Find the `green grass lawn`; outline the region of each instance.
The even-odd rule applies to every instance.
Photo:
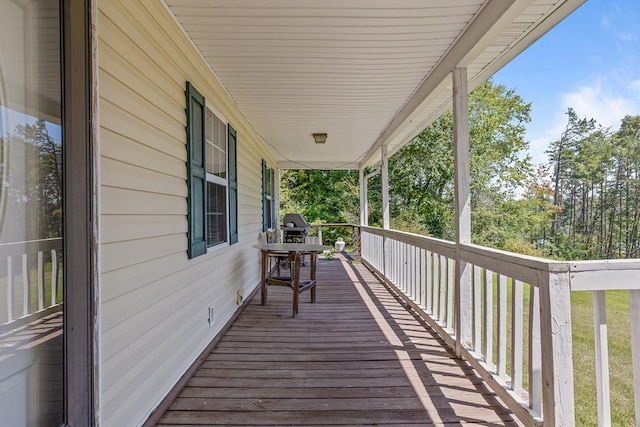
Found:
[[[634,399],[631,345],[629,293],[625,291],[610,291],[606,293],[607,303],[607,320],[608,330],[612,425],[617,426],[635,426],[634,409]],[[592,292],[572,292],[571,298],[572,306],[573,349],[574,367],[576,426],[597,426],[597,416],[593,311]]]
[[[632,363],[629,295],[628,291],[608,291],[606,295],[609,354],[611,406],[612,426],[630,426],[635,425]],[[595,353],[592,292],[572,292],[571,298],[575,405],[576,426],[597,426],[597,411],[595,365]],[[529,285],[523,284],[523,369],[523,383],[526,391],[528,385],[528,376],[526,370],[528,363],[528,333]],[[510,281],[507,287],[507,372],[511,373],[511,321],[512,317],[511,302],[512,287]],[[494,274],[493,293],[494,307],[493,320],[494,338],[493,363],[497,363],[497,279]]]
[[[636,426],[636,420],[634,407],[633,370],[632,363],[629,291],[607,291],[606,295],[607,303],[607,313],[611,410],[612,426]],[[594,328],[594,314],[592,292],[571,292],[571,308],[576,426],[598,426],[596,387]],[[529,285],[523,284],[523,291],[523,380],[523,389],[528,390],[528,333]],[[497,363],[497,322],[498,292],[497,275],[493,272],[493,363]],[[507,289],[507,373],[511,374],[511,297],[512,287],[510,280]],[[438,303],[438,295],[432,295],[433,302]],[[444,318],[444,313],[439,314]]]

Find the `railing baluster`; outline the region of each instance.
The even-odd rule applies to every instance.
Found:
[[[419,294],[420,293],[419,300],[420,298],[419,304],[422,308],[426,310],[426,296],[427,278],[428,270],[426,260],[426,250],[421,248],[418,251],[420,266]]]
[[[402,243],[403,252],[402,250],[403,257],[403,261],[401,265],[400,265],[402,273],[403,281],[403,287],[406,293],[410,298],[412,297],[411,293],[410,278],[410,272],[408,268],[410,255],[410,247],[407,243]]]
[[[606,298],[605,291],[593,291],[594,325],[595,358],[598,423],[599,426],[611,426],[610,388],[608,351],[608,344],[606,306]]]
[[[489,371],[494,370],[493,355],[493,271],[486,269],[483,269],[484,275],[484,346],[483,351],[484,355],[484,359]]]
[[[447,327],[453,330],[455,328],[454,321],[454,314],[453,305],[455,296],[454,292],[455,272],[454,274],[455,262],[453,259],[447,258],[447,268],[448,266],[447,275]]]
[[[431,304],[432,300],[431,296],[432,284],[432,255],[430,250],[424,250],[425,279],[424,300],[424,305],[425,309],[428,313],[432,314],[433,312]]]
[[[413,273],[413,277],[411,277],[411,282],[413,289],[413,297],[416,301],[416,302],[420,303],[420,289],[419,285],[420,277],[420,254],[419,256],[420,249],[416,248],[415,246],[411,245],[411,249],[413,262],[413,267],[411,270]]]
[[[401,274],[402,286],[403,291],[411,297],[410,292],[410,277],[408,268],[407,268],[409,260],[409,245],[401,242],[400,245],[401,245],[402,261],[399,266]]]
[[[473,350],[478,353],[482,353],[481,344],[481,273],[481,267],[474,265],[473,268],[473,291],[472,295],[473,301]]]
[[[390,243],[390,258],[391,266],[390,273],[389,277],[393,283],[397,284],[396,272],[397,270],[397,243],[395,240],[391,240]]]
[[[507,330],[506,326],[507,322],[507,277],[499,273],[497,277],[498,283],[498,320],[497,324],[498,328],[498,348],[497,371],[498,376],[506,381],[507,375],[506,363],[507,359]]]
[[[440,255],[436,253],[433,253],[433,297],[432,304],[433,306],[432,311],[436,320],[440,320],[440,305],[439,301],[440,291],[440,270],[441,272],[440,263]]]
[[[57,302],[57,294],[58,272],[58,263],[57,252],[55,249],[51,251],[51,261],[52,265],[51,280],[51,305],[55,305]]]
[[[440,256],[440,283],[439,288],[440,292],[439,299],[440,306],[439,308],[440,320],[442,324],[446,326],[446,302],[447,276],[447,267],[448,259],[444,256]]]
[[[636,427],[640,427],[640,290],[631,290],[629,293],[630,301],[631,333],[632,355],[634,392]]]
[[[512,361],[511,388],[518,396],[522,396],[522,383],[523,371],[522,367],[523,359],[523,282],[512,279],[513,288],[512,291],[512,352],[511,356]]]
[[[38,265],[37,285],[38,287],[38,309],[43,311],[44,307],[45,292],[44,285],[44,255],[42,251],[38,251],[37,259]]]
[[[14,300],[14,295],[13,290],[14,286],[13,281],[13,268],[12,256],[7,256],[7,303],[8,323],[14,320],[13,308]]]
[[[540,414],[542,413],[541,399],[542,395],[542,373],[541,350],[540,313],[540,295],[538,286],[530,285],[529,318],[529,406],[535,413]]]
[[[30,297],[29,280],[28,257],[28,254],[22,254],[22,269],[23,291],[23,316],[27,316],[29,313],[29,301]]]

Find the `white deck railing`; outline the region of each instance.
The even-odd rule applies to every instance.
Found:
[[[631,303],[631,327],[636,414],[636,425],[640,425],[640,281],[640,261],[559,262],[509,253],[469,244],[457,247],[454,243],[403,232],[367,227],[361,227],[362,259],[400,292],[408,303],[423,316],[456,352],[470,363],[525,425],[575,426],[571,326],[571,291],[593,291],[596,329],[596,369],[597,373],[599,426],[610,425],[609,383],[604,292],[608,290],[629,290]],[[456,276],[459,271],[468,271],[469,283],[460,289],[460,297],[456,298]]]
[[[3,298],[6,302],[0,311],[0,332],[8,327],[13,328],[28,322],[42,314],[57,308],[61,302],[58,298],[58,292],[60,284],[58,279],[61,266],[62,238],[54,238],[4,244],[0,244],[0,291],[4,293]]]

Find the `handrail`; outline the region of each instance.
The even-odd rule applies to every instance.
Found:
[[[6,306],[0,314],[0,323],[3,330],[10,326],[12,328],[36,318],[44,311],[48,311],[61,303],[57,297],[59,286],[58,276],[61,266],[62,238],[44,239],[0,244],[0,283],[4,289],[6,297]],[[36,276],[35,291],[32,287],[32,275]],[[49,290],[49,299],[45,297]],[[46,279],[49,275],[48,284]]]

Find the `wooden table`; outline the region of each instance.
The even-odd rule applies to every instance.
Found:
[[[299,294],[307,290],[311,290],[311,303],[315,302],[316,294],[316,269],[317,255],[331,247],[317,244],[293,243],[267,243],[253,246],[261,250],[261,301],[262,305],[266,304],[267,296],[267,286],[272,285],[285,286],[291,288],[293,292],[293,317],[297,316],[298,312]],[[289,276],[273,275],[275,267],[271,272],[269,266],[269,257],[284,258],[290,263]],[[301,258],[305,255],[309,255],[310,261],[310,271],[308,280],[301,280],[300,273]]]

